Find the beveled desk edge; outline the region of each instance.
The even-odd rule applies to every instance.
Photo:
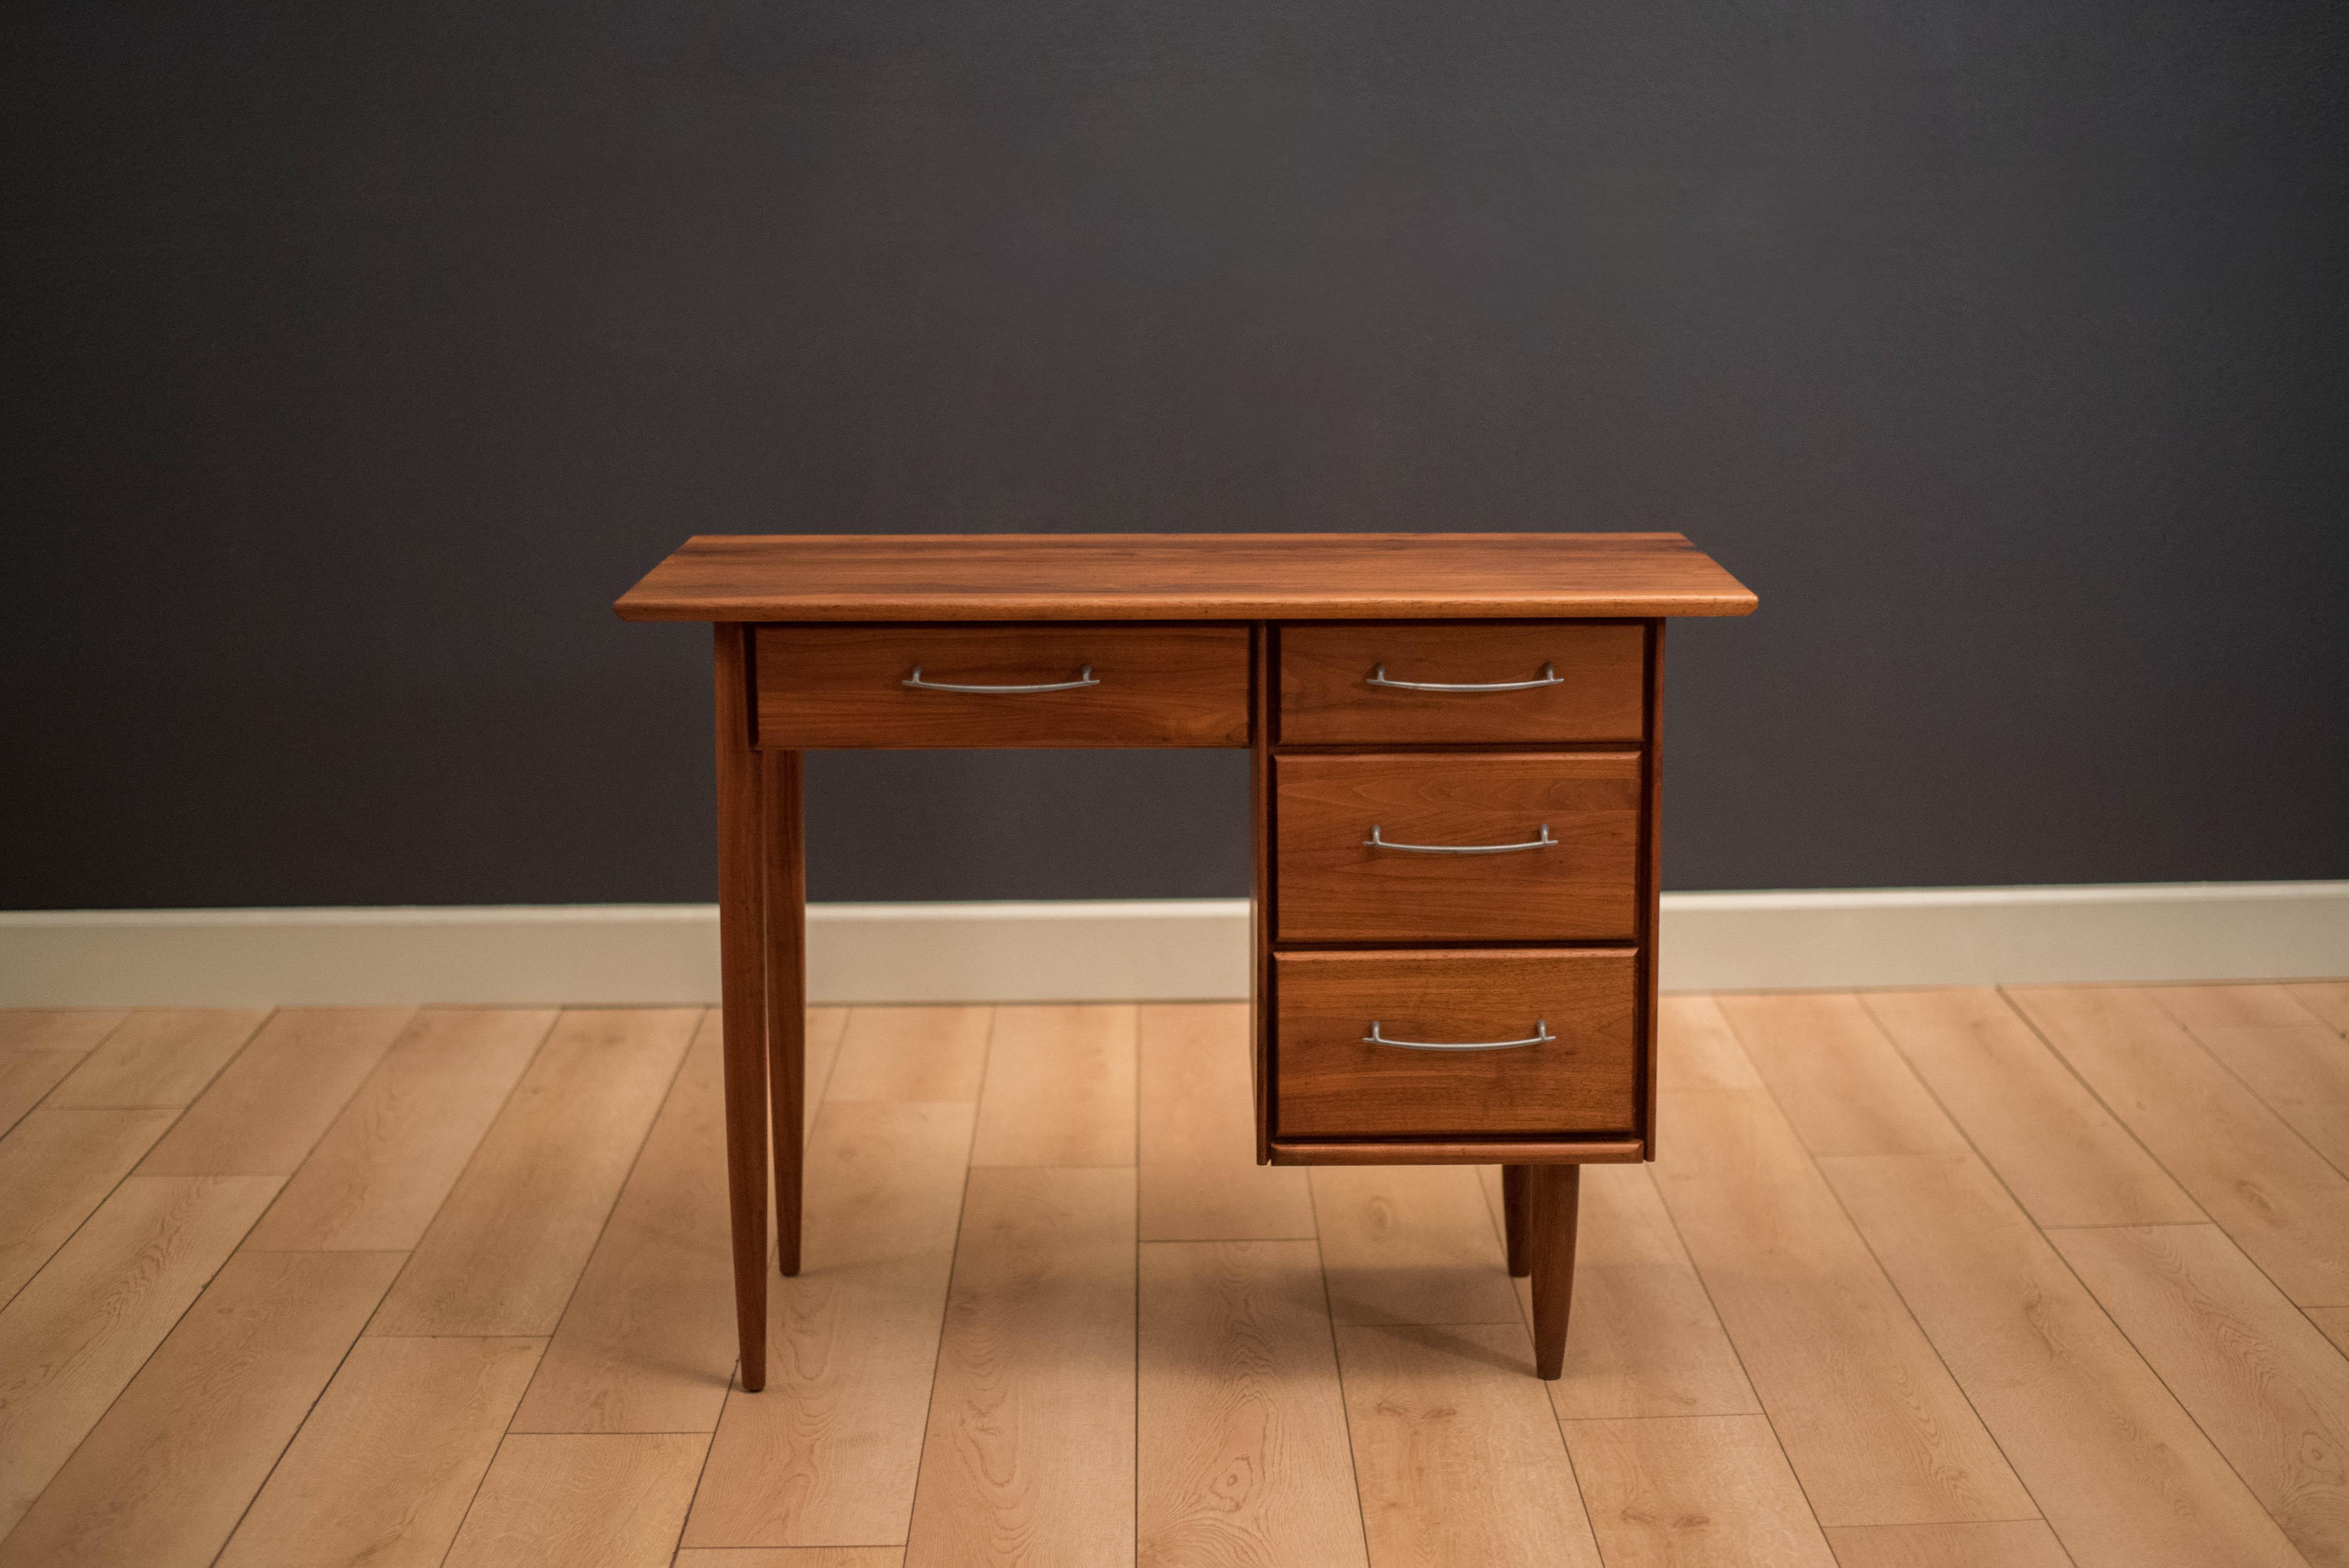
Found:
[[[1288,534],[695,535],[623,595],[614,607],[624,620],[718,622],[1434,619],[1569,619],[1746,615],[1757,597],[1677,532],[1619,533]]]

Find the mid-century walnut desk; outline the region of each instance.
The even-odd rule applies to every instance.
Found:
[[[1510,1271],[1532,1275],[1537,1375],[1559,1375],[1569,1305],[1580,1165],[1654,1155],[1659,729],[1664,617],[1746,614],[1756,598],[1678,533],[1298,535],[700,536],[688,541],[617,603],[624,619],[713,622],[726,1114],[742,1387],[764,1386],[767,1137],[771,1124],[780,1273],[796,1274],[801,1255],[804,999],[802,751],[827,748],[1247,748],[1253,755],[1253,1049],[1257,1158],[1266,1163],[1501,1163]]]

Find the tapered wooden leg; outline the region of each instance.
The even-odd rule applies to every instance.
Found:
[[[1528,1167],[1522,1165],[1504,1165],[1502,1169],[1503,1202],[1508,1273],[1513,1277],[1524,1277],[1531,1271],[1531,1261],[1526,1244],[1528,1190],[1527,1176]]]
[[[746,657],[748,631],[740,624],[718,624],[716,631],[717,781],[722,1019],[727,1150],[741,1387],[758,1392],[765,1382],[767,1170],[766,1023],[761,769],[750,742]]]
[[[1578,1216],[1579,1165],[1547,1164],[1527,1167],[1528,1209],[1526,1228],[1531,1266],[1537,1375],[1547,1381],[1561,1376],[1570,1309]]]
[[[766,1038],[773,1149],[773,1176],[779,1271],[785,1277],[798,1274],[801,1265],[804,1107],[805,966],[804,953],[803,764],[799,751],[763,751],[764,928],[766,978]]]

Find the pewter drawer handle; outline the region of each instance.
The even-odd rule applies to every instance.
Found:
[[[901,684],[909,688],[967,694],[1011,695],[1058,692],[1102,685],[1093,676],[1090,664],[1083,665],[1077,679],[1063,682],[1027,685],[970,685],[941,683],[924,679],[921,666],[917,665]]]
[[[1563,678],[1555,674],[1553,663],[1545,662],[1540,678],[1526,681],[1472,684],[1411,682],[1386,678],[1383,662],[1376,665],[1365,682],[1371,686],[1425,692],[1467,694],[1516,691],[1563,684]]]
[[[1481,1051],[1526,1047],[1552,1041],[1558,1037],[1547,1032],[1546,1018],[1537,1021],[1536,1035],[1526,1038],[1484,1042],[1418,1042],[1383,1037],[1380,1021],[1372,1021],[1368,1034],[1361,1037],[1362,1042],[1420,1050],[1452,1051]]]
[[[1551,836],[1548,824],[1542,823],[1537,840],[1511,843],[1486,845],[1423,845],[1384,841],[1381,835],[1381,825],[1372,825],[1370,838],[1362,841],[1363,846],[1424,854],[1478,855],[1522,851],[1557,846],[1559,841]]]

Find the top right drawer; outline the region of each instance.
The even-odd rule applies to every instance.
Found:
[[[1593,741],[1644,741],[1646,628],[1642,622],[1291,623],[1279,627],[1278,739],[1282,744],[1318,745]]]

